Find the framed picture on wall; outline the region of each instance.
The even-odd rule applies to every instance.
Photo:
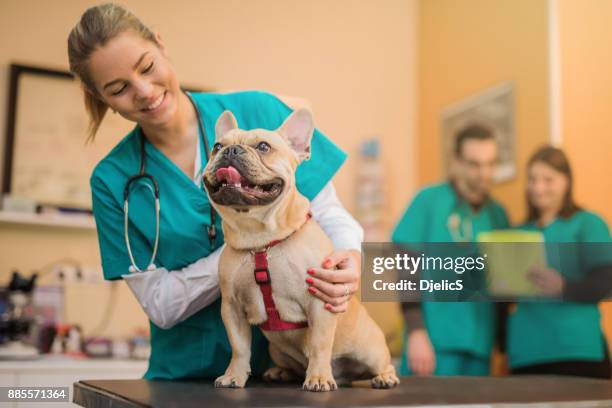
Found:
[[[112,148],[115,144],[133,128],[133,124],[109,111],[106,116],[94,143],[86,144],[88,124],[88,117],[84,107],[82,90],[77,80],[67,71],[13,64],[10,68],[9,100],[5,146],[3,193],[26,199],[43,206],[87,210],[91,209],[89,178],[95,166]]]
[[[467,126],[475,123],[489,127],[493,132],[499,147],[499,160],[495,170],[494,179],[496,183],[506,182],[514,178],[517,174],[515,129],[514,118],[514,104],[513,85],[510,81],[490,88],[456,103],[444,109],[441,116],[442,142],[442,160],[445,176],[449,175],[455,141],[459,132]]]

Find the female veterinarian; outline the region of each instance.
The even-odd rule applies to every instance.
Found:
[[[600,324],[600,316],[597,301],[610,293],[612,278],[611,240],[608,226],[597,214],[579,208],[574,202],[572,192],[572,172],[567,158],[561,149],[546,146],[537,151],[529,161],[527,191],[528,219],[521,229],[541,232],[546,243],[564,243],[547,246],[547,252],[558,253],[559,257],[550,257],[546,268],[532,269],[528,275],[543,296],[562,297],[566,302],[520,302],[509,316],[507,346],[509,364],[514,374],[552,374],[610,378],[611,371],[607,348]]]
[[[214,143],[214,124],[223,110],[232,110],[242,128],[277,129],[292,110],[269,93],[245,92],[230,94],[188,94],[182,91],[160,36],[153,33],[128,11],[116,5],[106,4],[88,9],[68,37],[69,68],[82,82],[93,138],[108,109],[135,123],[135,127],[96,167],[91,177],[93,205],[105,278],[111,280],[123,277],[150,319],[152,352],[145,378],[172,379],[190,377],[216,377],[223,374],[232,354],[221,318],[217,267],[223,241],[219,217],[214,218],[199,176],[206,164],[210,146]],[[296,174],[298,190],[310,199],[312,214],[332,240],[336,249],[321,265],[313,265],[310,292],[322,299],[330,312],[343,312],[350,295],[357,290],[360,270],[358,253],[363,232],[338,201],[330,180],[346,158],[345,154],[318,131],[314,131],[311,159],[300,166]],[[269,364],[266,341],[258,329],[254,329],[252,370],[254,374],[261,374]]]

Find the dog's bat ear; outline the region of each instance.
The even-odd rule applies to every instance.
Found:
[[[215,127],[215,137],[217,141],[224,136],[228,131],[238,128],[237,122],[235,117],[231,111],[227,110],[221,114],[217,120]]]
[[[287,139],[293,149],[298,155],[301,161],[310,159],[310,145],[314,130],[314,124],[312,114],[309,109],[301,108],[292,113],[284,122],[278,130],[278,132]]]

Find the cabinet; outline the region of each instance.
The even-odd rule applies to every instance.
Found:
[[[141,379],[147,368],[147,362],[134,360],[92,359],[77,359],[66,357],[44,356],[37,360],[29,361],[0,361],[0,386],[7,387],[70,387],[70,401],[72,401],[73,391],[72,387],[74,382],[85,379]],[[39,403],[26,402],[22,403],[0,403],[0,407],[47,407],[77,407],[72,402],[66,403]]]

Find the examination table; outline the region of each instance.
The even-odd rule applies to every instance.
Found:
[[[211,381],[158,381],[136,380],[83,380],[75,383],[73,401],[81,406],[94,408],[103,407],[121,408],[126,407],[221,407],[228,408],[236,406],[255,407],[301,407],[312,406],[335,407],[371,407],[378,406],[391,407],[414,406],[432,407],[437,406],[486,407],[612,407],[612,381],[556,376],[515,376],[511,377],[403,377],[398,387],[388,390],[379,390],[358,386],[343,388],[333,392],[319,393],[302,391],[299,384],[270,384],[249,380],[245,389],[215,389]]]

